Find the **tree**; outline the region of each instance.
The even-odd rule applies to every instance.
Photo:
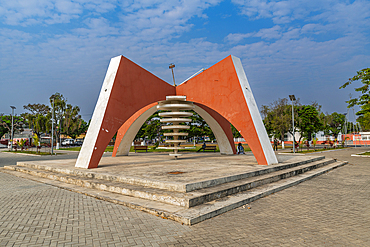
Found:
[[[40,138],[42,133],[45,133],[49,131],[51,125],[50,118],[51,120],[50,108],[49,106],[42,104],[30,104],[23,106],[25,110],[27,110],[30,112],[23,113],[22,116],[28,124],[29,128],[31,128],[36,135]]]
[[[190,129],[186,130],[185,130],[188,134],[188,139],[198,137],[207,136],[212,140],[216,139],[215,138],[214,134],[211,129],[207,123],[200,115],[193,111],[189,111],[193,113],[193,115],[189,118],[192,119],[192,122],[185,124],[190,126]]]
[[[188,139],[196,137],[207,136],[212,140],[216,139],[215,138],[214,134],[209,126],[206,122],[200,115],[193,111],[189,111],[194,114],[189,118],[193,121],[189,123],[179,123],[182,125],[187,125],[191,127],[183,131],[188,133]],[[160,110],[149,117],[144,123],[136,135],[135,139],[144,138],[148,137],[148,139],[154,139],[159,136],[166,132],[170,132],[170,130],[162,130],[161,125],[159,114]]]
[[[345,116],[344,114],[340,114],[336,112],[333,112],[333,113],[329,115],[325,115],[325,119],[323,124],[324,124],[323,128],[326,135],[331,135],[335,137],[335,139],[337,139],[340,132],[344,132],[341,130],[343,130],[345,123]]]
[[[232,132],[234,138],[238,138],[242,137],[239,131],[231,124],[230,123]]]
[[[298,127],[301,133],[301,135],[300,139],[303,137],[310,141],[313,134],[321,130],[322,130],[322,123],[320,120],[318,111],[314,105],[304,105],[299,107],[298,114]]]
[[[358,120],[366,130],[370,128],[370,68],[366,68],[356,72],[358,74],[351,78],[344,84],[340,87],[340,89],[345,88],[353,82],[360,80],[363,85],[363,86],[356,88],[355,89],[356,92],[361,92],[361,95],[357,98],[351,99],[345,103],[348,103],[348,108],[350,108],[356,105],[360,106],[361,110],[355,114],[359,116]]]
[[[63,117],[65,113],[66,107],[66,103],[67,101],[62,94],[61,94],[57,92],[54,94],[49,98],[52,109],[54,109],[54,119],[56,120],[56,124],[55,129],[54,129],[57,142],[59,142],[60,136],[62,132],[62,127]]]
[[[3,136],[4,135],[9,132],[9,129],[5,126],[4,126],[3,122],[5,122],[5,118],[6,119],[2,113],[0,116],[0,140]]]
[[[77,106],[72,106],[71,104],[67,104],[66,107],[62,126],[63,128],[61,133],[65,134],[73,139],[77,138],[81,134],[86,132],[88,127],[87,123],[83,120],[79,114],[80,108]]]
[[[11,131],[12,125],[12,116],[10,115],[6,115],[0,114],[0,139],[4,134],[12,132]],[[22,117],[18,116],[14,116],[13,119],[13,130],[14,132],[20,130],[18,131],[23,131],[24,121],[24,120]]]
[[[138,132],[135,138],[135,139],[144,138],[148,137],[148,139],[152,140],[156,138],[161,134],[163,133],[163,130],[161,128],[160,119],[159,115],[158,115],[160,111],[153,113],[145,122]]]
[[[263,121],[265,125],[266,130],[269,135],[281,140],[282,142],[284,139],[284,135],[288,132],[292,134],[293,133],[292,126],[292,112],[291,106],[286,98],[282,99],[278,98],[280,99],[274,101],[268,106],[263,105],[262,108],[261,113],[263,117]],[[295,113],[294,119],[295,123],[294,126],[297,127],[297,122],[298,116],[297,114],[299,106],[299,100],[296,100],[294,108],[294,115]]]
[[[357,120],[360,124],[362,129],[362,131],[370,131],[370,114],[368,113],[363,114],[365,115],[360,116]]]

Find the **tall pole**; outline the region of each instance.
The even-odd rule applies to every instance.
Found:
[[[13,131],[14,121],[13,119],[14,115],[14,109],[16,109],[16,107],[14,106],[10,106],[12,109],[12,119],[11,134],[11,151],[13,151],[13,137],[14,129]]]
[[[289,97],[292,102],[292,125],[293,141],[293,153],[295,153],[295,138],[294,123],[294,101],[296,100],[294,95],[289,95]]]
[[[53,155],[53,149],[54,133],[54,98],[52,98],[52,129],[51,144],[51,155]]]
[[[171,63],[169,66],[170,70],[171,68],[173,78],[174,86],[176,87],[175,79],[174,74],[174,70],[173,69],[175,66],[175,64]]]

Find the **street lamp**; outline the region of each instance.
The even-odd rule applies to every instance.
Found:
[[[173,69],[175,66],[176,65],[172,63],[169,65],[169,69],[171,69],[173,78],[174,86],[176,87],[175,79],[174,74],[174,70]]]
[[[52,129],[51,144],[51,155],[53,155],[53,149],[54,133],[54,102],[55,100],[53,96],[52,101]]]
[[[295,153],[295,139],[294,124],[294,109],[293,105],[295,100],[296,100],[295,95],[289,95],[289,97],[292,102],[292,125],[293,141],[293,153]]]
[[[13,151],[13,131],[14,133],[13,129],[14,121],[13,122],[14,110],[17,108],[14,106],[10,106],[12,109],[12,119],[11,134],[11,151]]]

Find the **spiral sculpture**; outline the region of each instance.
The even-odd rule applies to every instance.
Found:
[[[194,107],[192,102],[186,102],[186,96],[166,96],[166,100],[160,102],[157,106],[157,110],[165,110],[166,112],[159,113],[159,117],[163,117],[159,122],[166,124],[162,126],[162,130],[172,130],[172,132],[164,133],[164,136],[172,137],[174,138],[165,141],[166,143],[173,144],[169,147],[165,148],[174,150],[174,153],[171,153],[170,156],[174,156],[176,160],[180,156],[182,155],[177,152],[179,151],[181,142],[182,143],[186,141],[178,138],[189,134],[179,130],[188,129],[191,127],[187,125],[180,125],[180,123],[191,122],[192,120],[185,117],[189,117],[193,115],[191,112],[186,112],[183,110],[192,110]]]

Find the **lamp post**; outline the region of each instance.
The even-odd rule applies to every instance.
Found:
[[[11,134],[11,151],[13,151],[13,131],[14,133],[13,128],[14,123],[13,119],[14,115],[14,110],[17,108],[14,106],[10,106],[12,109],[12,119]]]
[[[53,155],[53,149],[54,133],[54,101],[55,101],[53,97],[52,99],[52,131],[51,135],[52,133],[51,140],[51,155]]]
[[[292,102],[292,125],[293,141],[293,153],[295,153],[295,139],[294,124],[294,101],[296,100],[295,95],[289,95],[289,97]]]
[[[169,65],[169,69],[171,69],[173,78],[174,86],[176,87],[175,79],[174,74],[174,70],[173,69],[175,66],[176,65],[172,63]]]

